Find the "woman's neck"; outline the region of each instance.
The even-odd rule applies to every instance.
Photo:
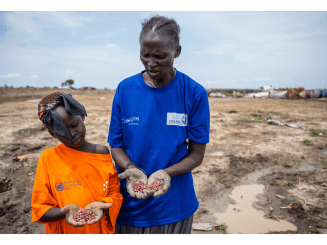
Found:
[[[173,69],[172,73],[169,73],[164,77],[157,80],[153,79],[150,78],[146,71],[142,74],[144,82],[149,86],[151,87],[158,88],[163,87],[167,85],[173,80],[176,75],[176,71],[177,70]]]

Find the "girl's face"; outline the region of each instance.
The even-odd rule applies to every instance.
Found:
[[[171,79],[174,75],[174,71],[173,66],[174,58],[179,56],[181,50],[181,46],[176,47],[175,42],[167,35],[160,33],[156,32],[152,32],[143,34],[140,45],[140,59],[144,66],[147,73],[151,79],[156,80],[161,80],[165,81]]]
[[[85,142],[85,137],[86,129],[83,121],[84,121],[85,117],[83,115],[83,117],[76,115],[72,115],[67,112],[63,106],[57,106],[55,109],[57,113],[69,131],[71,135],[72,139],[72,141],[63,137],[59,135],[50,128],[48,127],[52,132],[57,139],[62,143],[72,148],[79,148],[83,146]]]

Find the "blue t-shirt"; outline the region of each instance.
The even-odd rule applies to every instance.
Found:
[[[124,80],[118,85],[113,102],[111,120],[109,131],[108,142],[110,146],[124,148],[132,161],[146,172],[148,177],[157,170],[164,169],[179,162],[189,153],[187,147],[187,137],[196,143],[205,144],[209,142],[209,133],[210,121],[208,97],[205,89],[185,74],[177,71],[175,78],[166,86],[159,88],[151,88],[143,81],[142,72]],[[145,199],[132,198],[126,190],[126,180],[121,180],[121,192],[123,196],[123,203],[117,219],[117,224],[140,227],[158,226],[180,221],[189,217],[197,210],[199,204],[196,198],[191,172],[171,178],[171,186],[166,194],[158,198],[149,197]],[[124,171],[116,165],[118,174]]]

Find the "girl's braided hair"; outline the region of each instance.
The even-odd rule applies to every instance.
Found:
[[[56,92],[49,94],[42,98],[40,102],[38,103],[41,104],[50,104],[55,102],[56,98],[59,94],[63,94],[63,92]]]
[[[179,45],[179,39],[180,27],[177,23],[173,18],[170,19],[166,17],[157,15],[149,19],[150,20],[146,19],[142,22],[142,29],[140,35],[139,41],[141,44],[141,41],[144,35],[150,32],[160,31],[171,37],[174,41],[177,48]]]

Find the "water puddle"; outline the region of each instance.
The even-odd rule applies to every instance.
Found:
[[[257,200],[256,196],[261,193],[263,193],[264,185],[252,184],[254,185],[244,185],[236,187],[231,193],[230,197],[237,203],[228,205],[228,207],[225,213],[217,213],[213,215],[218,219],[219,224],[225,223],[227,225],[226,232],[232,234],[254,234],[267,233],[270,231],[284,231],[291,230],[295,231],[298,229],[294,225],[286,221],[282,220],[278,221],[264,218],[264,211],[255,209],[251,204]]]

